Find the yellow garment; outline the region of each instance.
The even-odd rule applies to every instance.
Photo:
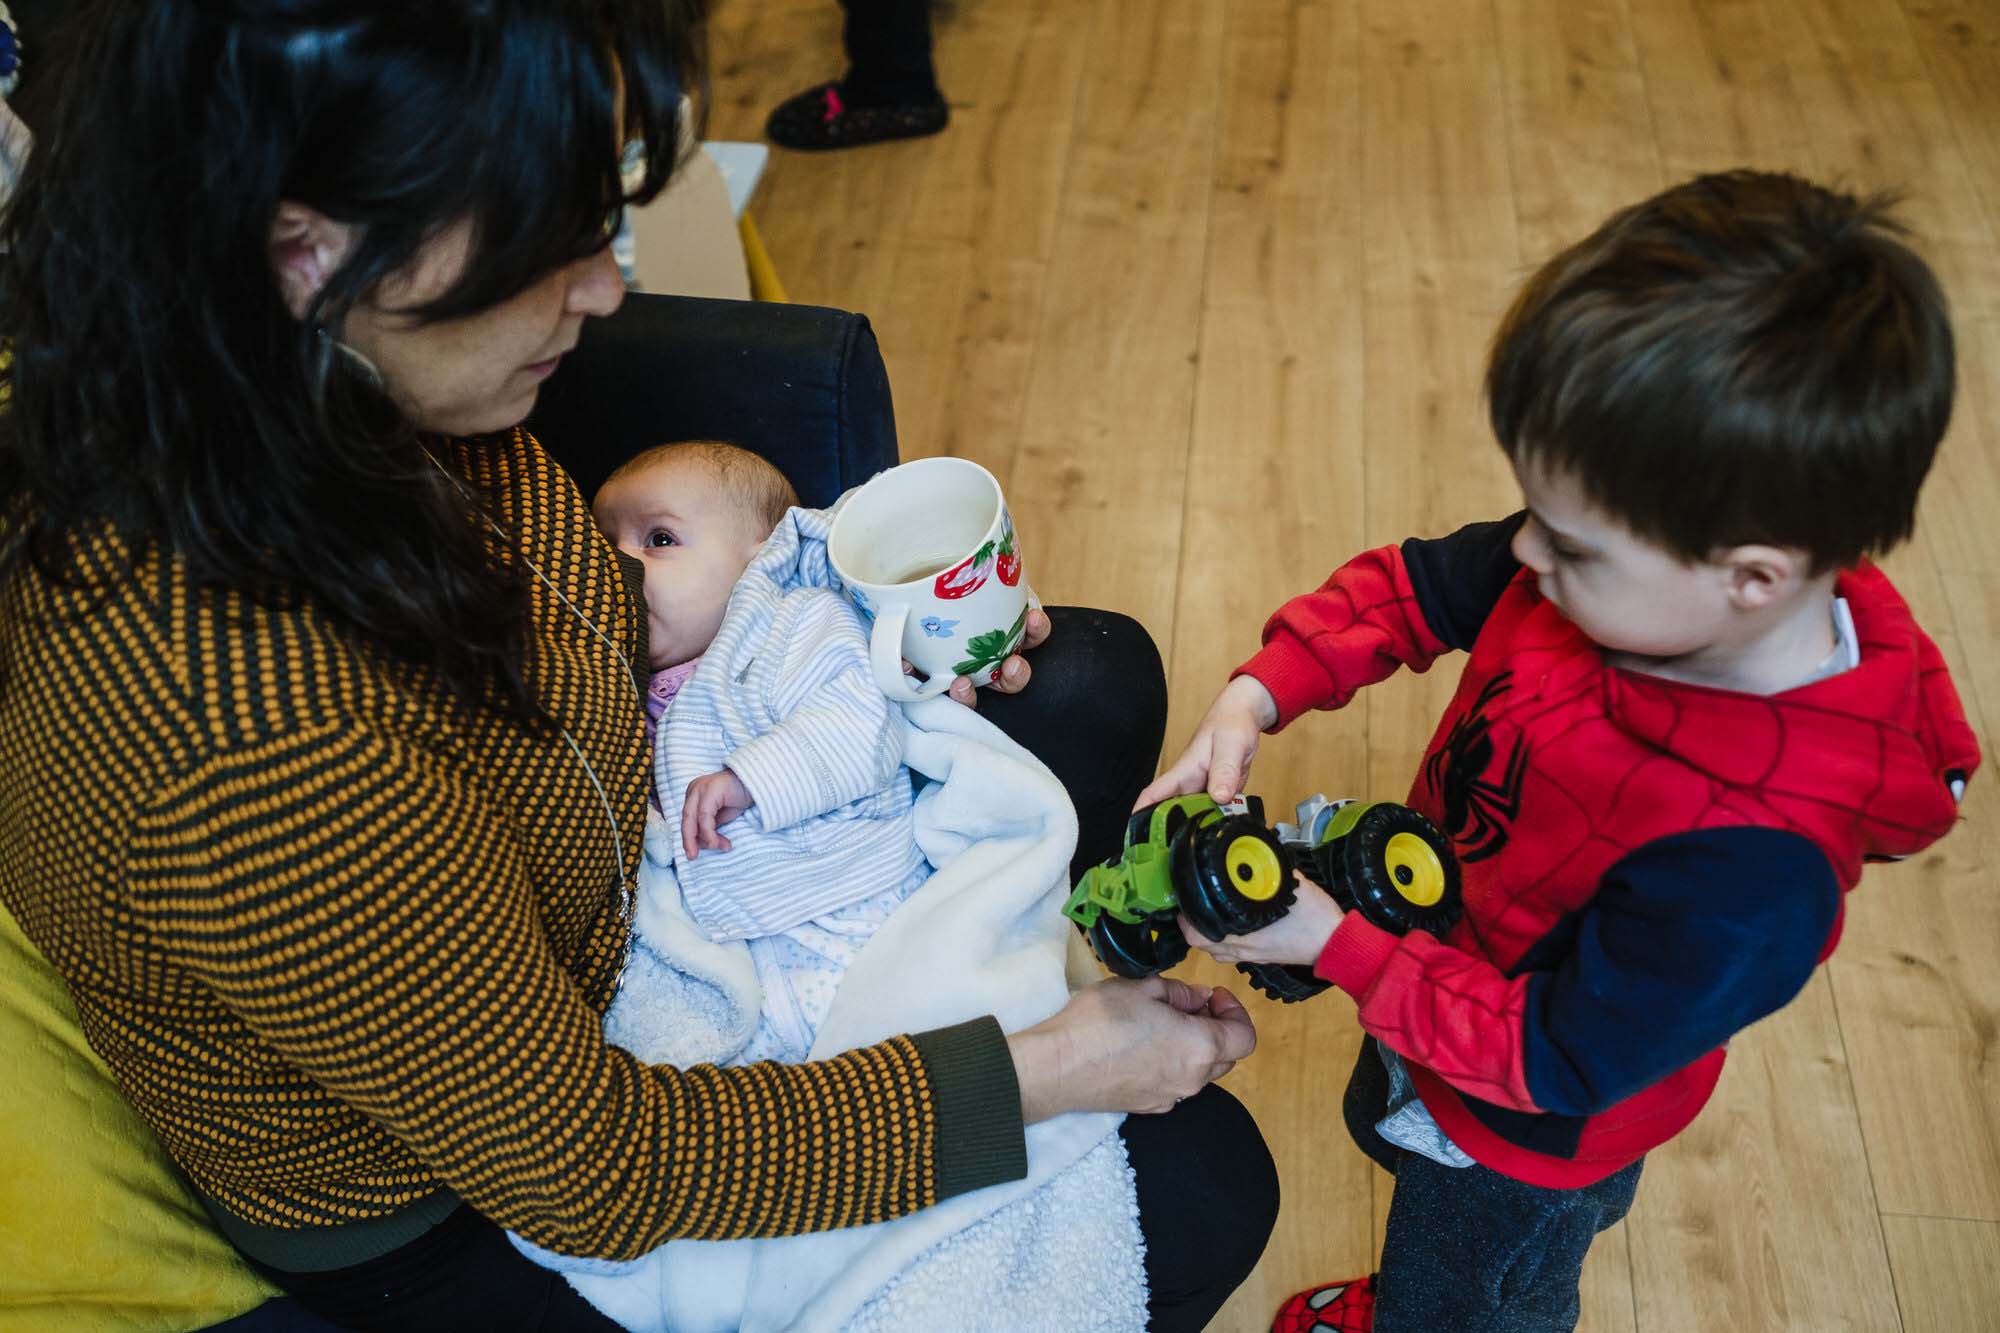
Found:
[[[747,211],[739,218],[739,230],[750,280],[753,300],[786,303],[788,298],[758,231]]]
[[[0,1079],[0,1330],[58,1333],[69,1330],[186,1330],[215,1323],[254,1307],[276,1292],[243,1264],[182,1185],[157,1139],[130,1108],[104,1064],[88,1047],[64,984],[0,905],[0,1045],[6,1073]]]

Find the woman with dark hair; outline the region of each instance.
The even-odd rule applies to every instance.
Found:
[[[329,1318],[379,1327],[598,1327],[601,1317],[505,1244],[503,1226],[561,1253],[626,1259],[674,1238],[789,1235],[894,1217],[1023,1172],[1023,1124],[1076,1109],[1140,1111],[1123,1130],[1139,1183],[1154,1325],[1198,1328],[1256,1260],[1276,1208],[1275,1178],[1252,1121],[1213,1081],[1254,1045],[1249,1018],[1228,995],[1156,980],[1095,986],[1041,1025],[1006,1035],[991,1018],[881,1043],[812,1065],[683,1070],[645,1066],[603,1041],[599,1024],[620,972],[643,822],[645,765],[633,663],[644,663],[637,599],[574,486],[518,425],[586,318],[611,312],[623,292],[606,246],[622,210],[665,184],[683,85],[700,80],[700,11],[696,0],[99,0],[68,25],[25,113],[39,140],[0,232],[0,333],[12,347],[11,408],[0,415],[0,902],[67,985],[89,1039],[224,1234],[261,1274]],[[1088,698],[1051,722],[1029,695],[1006,700],[1017,736],[1086,731]],[[1143,735],[1101,737],[1100,759],[1158,746],[1160,704]],[[627,142],[650,164],[629,194],[618,169]]]

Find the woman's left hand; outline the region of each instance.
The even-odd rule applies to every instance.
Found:
[[[1027,685],[1031,676],[1031,667],[1018,651],[1005,659],[1000,668],[1000,679],[992,683],[989,688],[1008,694],[1017,693]],[[1034,606],[1027,612],[1025,633],[1020,647],[1022,651],[1033,649],[1046,640],[1051,631],[1051,620],[1042,608]],[[960,676],[953,681],[948,691],[950,697],[966,706],[976,708],[978,691],[970,677]]]
[[[1215,960],[1224,964],[1249,963],[1314,966],[1345,914],[1323,888],[1304,876],[1298,875],[1294,906],[1280,920],[1249,934],[1214,941],[1202,934],[1184,914],[1178,918],[1180,929],[1188,944],[1209,954]]]

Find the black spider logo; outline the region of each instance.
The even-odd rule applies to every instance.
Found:
[[[1469,709],[1457,719],[1441,746],[1425,763],[1425,778],[1432,791],[1442,794],[1445,828],[1455,843],[1461,844],[1460,862],[1475,862],[1498,854],[1506,845],[1509,827],[1519,811],[1527,757],[1523,738],[1517,735],[1498,782],[1485,776],[1495,754],[1490,722],[1485,713],[1489,705],[1511,687],[1511,671],[1500,672],[1487,682]]]

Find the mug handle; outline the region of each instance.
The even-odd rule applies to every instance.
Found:
[[[941,673],[918,683],[902,671],[901,645],[910,609],[904,605],[894,605],[882,609],[875,619],[870,636],[870,654],[871,668],[878,686],[888,698],[902,702],[916,702],[943,694],[950,686],[954,677]]]

